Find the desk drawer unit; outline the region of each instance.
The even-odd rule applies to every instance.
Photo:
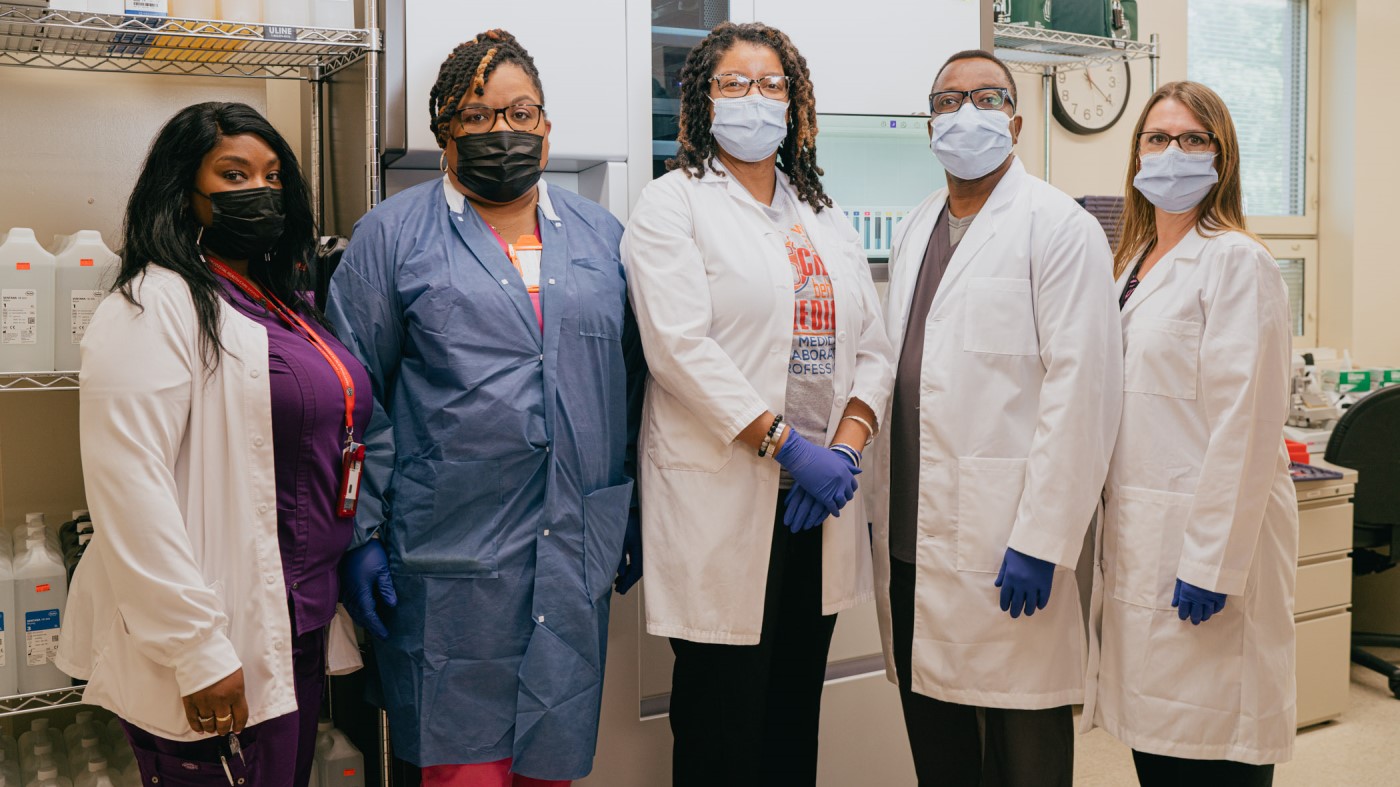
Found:
[[[1345,611],[1320,613],[1315,617],[1301,615],[1296,625],[1297,689],[1297,726],[1301,728],[1337,718],[1346,710],[1350,676],[1349,656],[1350,646],[1351,614]]]
[[[1352,561],[1348,557],[1341,556],[1332,559],[1300,565],[1297,570],[1297,577],[1295,593],[1295,616],[1329,608],[1350,606],[1351,601]]]
[[[1353,506],[1344,498],[1299,504],[1299,555],[1300,559],[1327,553],[1348,551],[1352,548]]]

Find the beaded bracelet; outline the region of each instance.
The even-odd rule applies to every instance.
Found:
[[[782,414],[778,414],[774,418],[758,451],[758,456],[761,458],[767,456],[767,452],[773,443],[784,418]]]

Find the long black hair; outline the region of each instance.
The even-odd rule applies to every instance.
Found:
[[[314,258],[317,234],[309,189],[294,154],[284,137],[256,110],[243,103],[207,102],[186,107],[169,120],[154,139],[126,207],[121,268],[113,289],[139,308],[132,284],[152,264],[178,273],[190,288],[198,319],[199,343],[206,370],[214,370],[224,349],[219,337],[221,286],[217,277],[202,258],[197,242],[201,227],[191,205],[197,174],[205,155],[224,137],[251,133],[262,139],[279,158],[282,199],[285,212],[284,234],[265,258],[249,260],[249,277],[288,306],[321,320],[319,313],[300,295],[312,289],[309,267]]]
[[[471,40],[459,44],[441,65],[438,77],[430,91],[429,102],[430,127],[440,147],[445,148],[451,138],[451,119],[463,97],[469,92],[479,96],[483,94],[485,83],[495,68],[504,63],[513,63],[519,66],[530,79],[544,103],[544,91],[534,60],[514,36],[503,29],[492,29],[479,34]]]
[[[725,22],[713,28],[709,35],[691,50],[681,72],[681,109],[677,156],[667,162],[668,170],[683,168],[690,177],[703,177],[707,168],[718,173],[714,161],[719,149],[711,130],[710,80],[721,58],[737,43],[745,42],[770,48],[776,52],[788,81],[790,122],[787,134],[778,151],[777,168],[789,176],[798,196],[817,212],[833,204],[819,181],[824,172],[816,163],[817,122],[811,77],[806,61],[785,33],[761,23],[736,24]]]

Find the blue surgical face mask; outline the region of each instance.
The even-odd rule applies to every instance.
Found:
[[[751,163],[762,161],[775,153],[786,137],[788,130],[786,117],[789,103],[767,98],[755,92],[743,97],[712,99],[715,109],[710,131],[723,150],[738,160]]]
[[[999,110],[979,110],[969,100],[955,113],[935,115],[933,120],[930,147],[945,170],[961,180],[973,180],[986,176],[1001,166],[1012,153],[1013,139],[1010,127],[1011,117]]]
[[[1195,209],[1220,179],[1214,165],[1216,152],[1187,153],[1173,145],[1161,153],[1140,155],[1140,168],[1134,179],[1134,186],[1148,201],[1158,208],[1169,213],[1184,213]]]

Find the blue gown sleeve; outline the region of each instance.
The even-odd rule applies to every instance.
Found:
[[[388,413],[400,365],[403,330],[402,311],[394,284],[394,250],[380,226],[361,226],[354,235],[331,280],[326,315],[343,342],[367,369],[373,398],[373,414],[364,434],[366,452],[352,548],[360,546],[372,537],[390,516],[388,493],[397,456],[392,426]]]

